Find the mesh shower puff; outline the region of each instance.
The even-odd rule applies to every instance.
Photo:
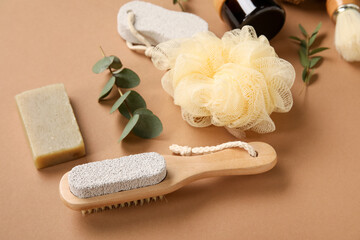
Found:
[[[223,126],[236,136],[242,136],[241,131],[251,130],[260,133],[267,133],[275,130],[275,125],[269,115],[273,112],[287,112],[291,109],[293,102],[290,90],[295,78],[295,72],[293,66],[288,62],[278,57],[273,48],[264,36],[257,37],[255,30],[250,26],[246,26],[241,29],[236,29],[228,32],[220,39],[210,32],[204,32],[196,34],[191,39],[173,40],[162,43],[155,47],[152,53],[152,60],[156,68],[163,70],[168,70],[161,80],[164,90],[174,98],[174,103],[181,107],[183,119],[193,126],[198,127],[204,127],[212,124],[216,126]]]

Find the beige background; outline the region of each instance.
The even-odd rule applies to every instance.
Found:
[[[360,159],[359,148],[360,64],[348,64],[340,58],[333,45],[334,25],[325,14],[324,2],[313,1],[300,8],[286,4],[287,21],[281,32],[272,42],[279,56],[293,63],[297,73],[297,79],[292,90],[295,104],[290,113],[272,115],[278,131],[265,135],[249,134],[247,141],[262,141],[270,143],[278,152],[279,164],[271,171],[263,175],[219,178],[199,181],[167,196],[168,202],[153,204],[140,207],[109,211],[85,217],[65,207],[59,198],[58,185],[61,176],[75,165],[139,152],[156,151],[162,154],[171,154],[167,147],[173,143],[195,146],[214,145],[235,139],[223,129],[214,127],[203,129],[192,128],[181,119],[179,108],[173,105],[171,98],[161,89],[160,79],[164,72],[156,70],[148,59],[127,49],[116,29],[116,17],[118,9],[127,1],[115,0],[98,1],[92,0],[67,0],[57,1],[35,0],[1,0],[0,5],[0,19],[1,125],[0,146],[1,152],[0,183],[0,239],[240,239],[360,239]],[[58,82],[65,84],[86,143],[87,157],[39,171],[33,165],[30,150],[17,112],[14,96],[23,91]],[[159,116],[164,125],[164,131],[160,137],[152,140],[145,140],[132,136],[120,144],[116,143],[126,122],[119,114],[109,115],[110,105],[97,104],[97,98],[105,80],[105,76],[91,73],[92,66],[101,56],[99,49],[100,43],[107,53],[120,56],[125,66],[135,70],[143,81],[137,89],[147,101],[149,108]],[[297,46],[287,39],[289,35],[300,35],[296,24],[301,23],[308,29],[314,29],[319,21],[323,21],[322,36],[322,45],[332,48],[324,53],[325,59],[317,71],[316,81],[302,94],[301,68],[297,54]],[[188,11],[197,14],[208,22],[212,31],[220,36],[229,28],[217,17],[210,0],[190,0],[186,6]],[[180,9],[171,4],[172,0],[152,1],[169,9]]]

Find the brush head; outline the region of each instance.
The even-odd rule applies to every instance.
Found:
[[[335,41],[335,45],[337,50],[342,56],[345,60],[350,62],[355,61],[360,61],[360,14],[357,8],[348,8],[343,11],[339,11],[336,18]]]
[[[157,184],[165,178],[166,174],[166,163],[164,157],[159,154],[154,152],[144,153],[113,159],[111,159],[80,165],[75,167],[69,172],[68,179],[70,190],[77,198],[87,198],[129,190]]]

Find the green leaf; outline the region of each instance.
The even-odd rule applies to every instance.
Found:
[[[300,47],[307,49],[307,42],[305,40],[301,40],[300,45]]]
[[[306,78],[305,82],[307,85],[309,84],[314,72],[314,70],[311,70],[308,75],[307,80]]]
[[[308,37],[308,34],[304,28],[300,23],[299,26],[299,27],[302,33],[305,37]]]
[[[115,102],[110,111],[110,113],[112,113],[116,110],[123,104],[125,100],[131,92],[132,91],[128,91],[125,93]]]
[[[137,74],[133,71],[127,68],[124,68],[119,72],[113,75],[116,77],[116,85],[121,88],[133,88],[139,85],[140,81],[140,79]]]
[[[110,94],[111,90],[112,90],[113,86],[115,83],[115,77],[112,76],[108,82],[107,82],[100,95],[98,101],[100,101]]]
[[[113,60],[113,58],[111,57],[105,57],[100,60],[93,66],[92,71],[97,74],[98,74],[104,71],[112,64]]]
[[[303,82],[306,82],[306,78],[308,73],[306,68],[305,67],[302,73],[302,78]]]
[[[173,0],[173,3],[174,5],[177,4],[178,0]]]
[[[300,48],[299,53],[300,61],[303,67],[305,67],[305,68],[309,66],[309,60],[306,55],[306,49],[302,48]]]
[[[312,68],[323,58],[319,56],[317,57],[313,57],[310,61],[310,66],[308,67]]]
[[[307,47],[310,47],[314,42],[320,29],[322,25],[322,23],[320,22],[315,29],[311,36],[309,40],[309,46]]]
[[[309,55],[312,55],[320,52],[326,50],[330,48],[324,47],[319,47],[321,48],[317,48],[311,51]]]
[[[129,133],[133,130],[139,119],[139,115],[137,114],[136,114],[132,117],[131,117],[129,121],[125,127],[118,142],[122,141],[126,136],[128,136]]]
[[[312,36],[317,34],[319,31],[322,25],[322,22],[319,22],[319,23],[312,34]]]
[[[132,90],[128,97],[126,99],[126,104],[127,105],[123,104],[118,108],[120,113],[127,118],[130,119],[131,115],[132,114],[133,114],[136,109],[142,108],[146,108],[146,104],[144,99],[142,98],[140,94],[135,91]],[[130,114],[129,112],[130,109]]]
[[[112,62],[109,67],[113,69],[121,69],[123,65],[122,64],[119,58],[115,56],[110,56],[110,57],[112,60]]]
[[[108,56],[110,57],[105,57],[100,60],[93,66],[92,71],[97,74],[101,73],[107,69],[107,68],[120,69],[122,66],[122,64],[119,58],[115,56]]]
[[[133,133],[138,136],[142,138],[153,138],[159,136],[163,129],[162,123],[161,123],[160,119],[149,110],[144,108],[140,108],[142,109],[138,109],[133,113],[136,115],[140,115],[139,121],[137,123],[133,129]]]
[[[140,108],[136,110],[135,113],[140,114],[153,114],[153,113],[150,109],[144,108]]]
[[[314,34],[310,37],[308,47],[310,48],[314,42],[317,36],[317,32],[316,34]]]
[[[125,104],[123,104],[119,106],[118,110],[122,115],[128,119],[132,118],[131,117],[131,116]]]
[[[297,37],[293,36],[290,36],[289,38],[296,41],[301,42],[301,39]]]

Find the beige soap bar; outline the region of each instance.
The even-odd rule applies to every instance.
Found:
[[[50,166],[74,159],[85,155],[85,149],[83,140],[70,103],[67,93],[63,84],[55,84],[24,92],[19,94],[15,97],[25,130],[28,138],[35,164],[38,169]]]

